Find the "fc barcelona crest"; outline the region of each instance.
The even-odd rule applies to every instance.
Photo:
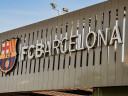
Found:
[[[0,70],[5,73],[9,72],[12,68],[13,69],[14,66],[16,61],[17,49],[16,51],[18,39],[10,39],[12,40],[7,40],[1,43],[1,47],[0,62]]]

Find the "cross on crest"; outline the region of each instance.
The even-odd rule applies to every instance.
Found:
[[[6,42],[2,44],[2,54],[6,54],[9,53],[9,42]]]

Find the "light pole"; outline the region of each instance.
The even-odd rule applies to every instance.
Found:
[[[68,8],[62,8],[62,10],[56,9],[56,5],[54,3],[50,3],[50,5],[53,7],[51,8],[58,11],[58,16],[60,16],[61,11],[63,13],[68,12]]]

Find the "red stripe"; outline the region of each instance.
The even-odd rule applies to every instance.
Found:
[[[5,54],[7,50],[7,42],[5,42]]]
[[[8,48],[7,43],[8,42],[5,42],[5,54]]]
[[[3,59],[2,62],[2,71],[4,67],[4,63],[5,59]]]

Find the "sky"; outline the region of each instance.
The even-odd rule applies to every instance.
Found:
[[[57,9],[68,8],[69,10],[69,12],[77,10],[89,6],[102,2],[106,1],[108,0],[0,0],[0,33],[10,30],[27,25],[37,22],[54,17],[56,17],[58,14],[59,13],[55,10],[53,10],[50,4],[51,3],[55,3],[57,7]]]

